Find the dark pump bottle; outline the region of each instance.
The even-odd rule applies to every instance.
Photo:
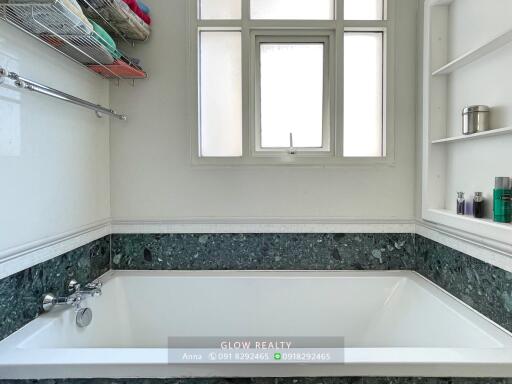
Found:
[[[473,201],[473,214],[475,218],[483,218],[484,216],[484,204],[483,193],[481,192],[476,192]]]
[[[497,177],[495,181],[494,198],[494,206],[493,210],[494,216],[494,221],[501,223],[512,223],[512,192],[509,177]]]

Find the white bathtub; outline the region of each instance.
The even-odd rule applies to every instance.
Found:
[[[75,325],[74,312],[69,309],[53,312],[40,317],[0,343],[0,378],[86,378],[93,377],[116,378],[206,377],[309,376],[481,376],[512,377],[512,335],[419,275],[412,272],[117,272],[104,275],[103,297],[87,300],[95,316],[89,328],[80,329]],[[342,352],[343,360],[301,363],[271,360],[250,363],[239,361],[186,361],[169,363],[168,338],[175,336],[202,337],[212,336],[230,340],[247,337],[287,340],[297,336],[312,337],[344,338],[344,348],[332,350],[337,357]]]

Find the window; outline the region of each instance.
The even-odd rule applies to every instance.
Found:
[[[385,15],[385,5],[384,1],[380,0],[344,0],[344,20],[383,20]]]
[[[326,46],[324,42],[309,42],[296,40],[290,38],[282,40],[287,42],[272,42],[268,40],[259,41],[257,45],[259,60],[259,79],[257,83],[260,87],[257,109],[260,122],[257,133],[256,151],[274,150],[296,148],[317,150],[323,148],[328,150],[324,145],[324,120],[323,111],[325,71],[324,63]]]
[[[203,31],[200,35],[200,81],[201,85],[200,92],[200,156],[205,157],[233,157],[242,156],[242,101],[241,64],[241,32]]]
[[[346,31],[344,39],[345,44],[344,67],[344,98],[345,102],[344,113],[344,138],[343,142],[344,148],[344,155],[350,157],[379,157],[384,155],[383,121],[383,32],[354,32]]]
[[[237,19],[241,19],[241,0],[200,0],[200,7],[199,7],[201,19],[217,19],[222,20]]]
[[[194,129],[193,142],[194,157],[199,163],[256,164],[296,163],[301,164],[341,164],[364,161],[392,161],[393,136],[390,126],[392,111],[386,100],[392,100],[391,91],[385,86],[390,80],[387,68],[393,68],[387,51],[392,41],[392,22],[389,18],[389,7],[393,0],[192,0],[194,48],[191,52],[197,52],[197,122]]]
[[[334,2],[331,0],[251,0],[250,5],[250,11],[251,19],[290,20],[303,20],[307,19],[312,20],[330,20],[334,19]]]

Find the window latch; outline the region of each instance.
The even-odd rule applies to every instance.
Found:
[[[289,147],[289,154],[291,155],[295,155],[296,153],[296,149],[294,148],[293,137],[293,133],[290,132],[290,137],[289,135],[290,140]]]

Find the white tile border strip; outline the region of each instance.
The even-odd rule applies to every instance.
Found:
[[[220,220],[204,219],[182,219],[163,221],[139,220],[141,221],[116,220],[112,221],[112,233],[120,234],[153,233],[414,233],[415,220],[367,220],[319,219],[273,219],[224,219]]]
[[[484,238],[443,226],[423,221],[418,221],[415,229],[415,233],[453,249],[495,266],[512,273],[512,246]]]
[[[0,252],[0,279],[4,278],[29,268],[40,263],[47,261],[68,252],[85,245],[91,242],[111,234],[111,224],[110,220],[104,220],[76,230],[57,236],[45,239]]]
[[[331,218],[331,219],[219,219],[189,219],[160,221],[142,220],[105,220],[71,232],[0,252],[0,280],[16,273],[80,247],[100,238],[111,234],[190,233],[411,233],[415,233],[512,273],[512,247],[449,228],[422,221],[408,220],[352,220]]]

